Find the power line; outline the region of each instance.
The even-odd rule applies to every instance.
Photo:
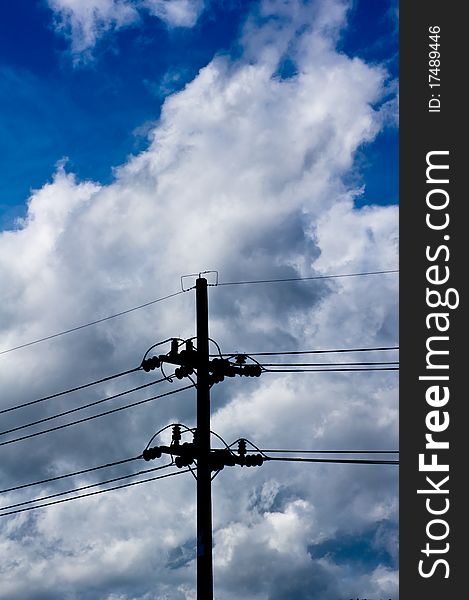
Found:
[[[255,284],[276,283],[299,281],[307,281],[324,279],[341,278],[383,274],[398,273],[400,269],[395,269],[393,270],[386,270],[366,272],[332,275],[323,275],[307,277],[300,277],[284,278],[260,280],[239,281],[227,282],[220,282],[216,284],[212,284],[214,287],[223,286]]]
[[[152,472],[170,467],[173,463],[139,471],[107,480],[84,486],[70,490],[60,492],[43,497],[30,500],[6,506],[0,507],[0,511],[3,511],[33,503],[42,501],[77,492],[129,478]],[[399,451],[367,450],[265,450],[261,450],[262,453],[287,453],[291,452],[300,453],[341,454],[382,454],[399,453]],[[286,460],[306,462],[323,462],[342,463],[365,464],[398,464],[398,461],[337,460],[336,459],[326,460],[317,459],[287,458],[268,457],[267,460]],[[40,483],[50,482],[55,480],[96,470],[105,467],[112,466],[142,458],[140,456],[93,468],[84,470],[70,474],[57,477],[0,491],[0,494]]]
[[[76,331],[80,330],[129,313],[154,304],[179,295],[188,290],[180,290],[180,291],[173,293],[123,311],[102,318],[94,321],[90,322],[38,339],[1,351],[0,354],[4,354],[23,348],[45,341]]]
[[[306,450],[284,449],[261,449],[260,452],[265,453],[286,453],[319,454],[399,454],[399,450]],[[256,450],[247,450],[248,452],[250,451],[254,452]]]
[[[295,351],[284,351],[247,353],[241,352],[223,353],[222,356],[233,357],[239,354],[249,356],[268,356],[291,355],[317,354],[336,353],[361,352],[384,351],[399,350],[399,346],[390,346],[386,347],[355,348],[343,349],[333,349],[317,350]],[[220,356],[217,354],[212,354],[209,356],[213,357]]]
[[[338,368],[322,369],[324,368],[316,369],[299,368],[297,369],[264,369],[263,372],[272,373],[295,373],[318,372],[354,372],[352,371],[360,372],[383,371],[398,371],[400,367],[380,367],[372,368],[365,367],[361,368]]]
[[[289,457],[267,457],[266,460],[269,461],[278,461],[301,462],[327,463],[344,464],[356,464],[395,465],[399,464],[399,460],[381,460],[359,459],[339,459],[317,458]]]
[[[127,390],[81,406],[59,413],[22,425],[0,432],[0,436],[20,430],[28,427],[46,422],[82,410],[128,394],[148,387],[162,382],[168,379],[164,377],[161,379],[144,384],[131,389]]]
[[[0,490],[0,494],[2,494],[37,485],[45,484],[66,478],[80,475],[103,469],[108,468],[141,459],[142,455],[140,455],[118,461],[65,474],[37,481],[20,485],[6,489]],[[310,450],[287,449],[261,449],[260,452],[267,453],[285,453],[308,454],[399,454],[399,450]],[[253,452],[256,450],[248,450]]]
[[[90,387],[122,376],[130,374],[137,371],[141,370],[141,366],[135,368],[112,375],[101,379],[66,390],[28,402],[8,408],[0,410],[0,414],[9,412],[28,406],[35,404],[64,395]]]
[[[348,362],[320,363],[289,363],[291,362],[283,363],[262,363],[262,367],[288,367],[286,366],[296,367],[326,366],[334,367],[337,366],[369,366],[392,365],[399,364],[399,361],[386,361],[382,362],[354,362],[346,363]]]
[[[6,506],[0,507],[0,511],[7,510],[21,506],[38,502],[40,502],[61,496],[103,485],[126,479],[140,475],[164,469],[169,467],[173,464],[172,462],[167,464],[156,467],[117,477],[104,481],[86,485],[70,490],[64,491],[34,499],[21,502]]]
[[[192,384],[181,388],[143,400],[136,402],[101,413],[68,423],[48,429],[10,440],[0,443],[0,447],[6,445],[20,441],[65,428],[91,420],[100,417],[114,413],[164,397],[192,388],[194,385]]]
[[[2,490],[0,490],[0,494],[2,494],[32,486],[43,484],[74,476],[75,476],[95,471],[105,468],[107,468],[127,463],[136,460],[141,459],[142,455],[141,454],[138,456],[114,462],[73,472],[25,484],[20,485]]]
[[[179,291],[156,299],[148,302],[105,317],[65,330],[22,344],[0,351],[0,355],[15,351],[45,341],[77,331],[129,313],[177,296],[186,292],[193,288],[188,289],[183,289]],[[298,281],[309,281],[314,280],[339,278],[398,273],[398,269],[393,270],[387,270],[333,275],[324,275],[308,277],[302,277],[278,279],[257,280],[217,283],[216,286],[244,285],[251,284],[276,283]]]
[[[62,499],[39,505],[20,509],[4,513],[0,513],[0,517],[6,516],[49,506],[96,495],[107,492],[125,488],[160,479],[166,478],[184,473],[190,472],[189,468],[184,470],[178,471],[167,474],[130,483],[92,492],[69,498]]]

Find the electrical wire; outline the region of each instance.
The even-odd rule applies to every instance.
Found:
[[[272,356],[293,355],[316,354],[337,353],[360,352],[385,351],[399,350],[399,346],[390,346],[386,347],[357,348],[341,349],[310,350],[304,351],[285,351],[246,353],[242,352],[228,353],[224,353],[223,356],[232,357],[239,355],[243,355],[251,357],[254,356]],[[210,357],[215,357],[219,354],[211,354]]]
[[[141,366],[119,373],[85,384],[44,397],[15,406],[0,410],[0,414],[3,414],[9,412],[28,406],[35,404],[64,395],[70,393],[84,389],[89,387],[95,385],[141,370]]]
[[[66,330],[38,339],[4,350],[0,351],[0,355],[4,354],[23,348],[45,341],[76,331],[101,323],[106,321],[129,313],[179,295],[185,292],[187,290],[181,290],[179,291],[148,302],[114,314]]]
[[[133,473],[113,478],[108,480],[86,485],[70,490],[60,492],[46,496],[17,503],[6,506],[0,507],[0,511],[8,510],[14,508],[37,502],[40,502],[61,496],[90,489],[99,486],[134,477],[167,468],[175,464],[172,462],[164,465],[143,470]]]
[[[167,425],[159,430],[152,436],[150,440],[147,444],[145,448],[146,451],[148,449],[150,445],[156,437],[166,430],[175,426],[180,425],[179,423],[172,423],[168,425]]]
[[[150,351],[159,346],[165,343],[170,342],[174,339],[175,339],[181,343],[177,345],[179,346],[178,347],[185,341],[180,338],[168,338],[164,340],[154,344],[146,351],[143,357],[142,362],[145,360]]]
[[[392,270],[385,270],[366,272],[332,275],[323,275],[307,277],[300,277],[284,278],[260,280],[239,281],[231,282],[220,282],[216,284],[212,284],[213,287],[222,286],[241,285],[254,284],[275,283],[299,281],[307,281],[324,279],[341,278],[383,274],[398,273],[400,269],[396,269]]]
[[[19,345],[0,351],[1,355],[27,347],[31,346],[35,344],[62,336],[106,321],[152,305],[159,302],[175,297],[188,291],[193,288],[188,289],[182,289],[178,291],[123,311],[65,330]],[[228,282],[217,282],[211,286],[224,286],[271,283],[289,282],[298,281],[309,281],[314,280],[339,278],[398,273],[400,269],[386,270],[354,273],[333,275],[323,275],[307,277],[286,278],[259,280]]]
[[[130,487],[149,482],[170,477],[176,475],[189,472],[189,468],[184,470],[178,471],[167,474],[130,483],[101,490],[90,492],[73,497],[54,501],[39,505],[15,510],[3,513],[0,513],[0,517],[6,516],[10,515],[59,504],[66,502],[83,498],[93,496],[107,492]]]
[[[174,390],[146,399],[107,411],[78,420],[48,429],[10,440],[5,441],[0,443],[0,447],[6,445],[41,435],[47,433],[65,428],[78,424],[86,422],[93,419],[114,413],[164,397],[192,388],[194,388],[192,384],[187,386]]]
[[[289,457],[267,457],[267,461],[278,461],[301,462],[327,463],[344,464],[350,464],[391,465],[395,465],[399,464],[399,460],[382,460],[360,459],[339,459],[317,458]]]
[[[142,459],[142,453],[140,455],[114,462],[69,473],[53,477],[0,490],[0,494],[2,494],[37,485],[44,484],[70,477],[76,476],[111,467],[116,466],[137,460]],[[261,453],[285,453],[308,454],[399,454],[399,450],[310,450],[288,449],[262,449]],[[190,429],[182,424],[173,423],[167,426],[156,433],[151,439],[147,445],[147,449],[155,437],[166,429],[178,425],[184,427],[187,432],[193,432],[194,428]],[[224,448],[213,448],[216,450],[231,449],[222,438],[220,438],[224,445]],[[256,450],[247,449],[248,452],[255,452]]]
[[[214,339],[209,337],[208,340],[213,343],[216,347],[218,351],[218,355],[221,357],[223,357],[223,354],[221,353],[221,349],[219,345]]]
[[[394,365],[399,364],[399,361],[384,361],[382,362],[335,362],[329,363],[325,362],[313,363],[270,363],[265,363],[259,364],[264,367],[301,367],[324,366],[328,366],[332,367],[339,366],[373,366],[390,365]]]
[[[172,423],[157,431],[151,438],[147,444],[145,448],[145,450],[149,448],[154,439],[163,432],[168,429],[177,426],[181,427],[184,429],[183,433],[192,433],[197,429],[195,428],[190,428],[185,425],[186,424],[180,423]]]
[[[266,453],[283,453],[324,454],[399,454],[399,450],[314,450],[274,449],[263,449],[259,452]]]
[[[172,298],[189,291],[189,289],[181,289],[181,290],[117,313],[65,330],[22,344],[0,351],[1,355],[27,347],[31,346],[35,344],[62,336],[106,321],[152,305],[159,302]],[[253,284],[274,283],[300,281],[307,281],[325,279],[352,277],[398,273],[400,269],[386,270],[366,272],[332,275],[324,275],[304,277],[258,280],[216,283],[210,285],[221,286],[242,285]]]
[[[171,337],[155,344],[148,349],[144,356],[141,364],[137,367],[109,376],[102,378],[98,380],[59,392],[41,398],[8,408],[0,410],[0,414],[2,414],[35,404],[67,394],[77,391],[126,375],[142,370],[142,364],[150,350],[158,346],[171,340]]]
[[[37,481],[29,483],[18,485],[17,486],[1,490],[0,489],[0,494],[2,494],[21,489],[51,482],[70,477],[92,472],[98,470],[115,466],[128,463],[135,460],[142,459],[142,455],[141,454],[138,456],[110,463],[73,472]]]
[[[355,371],[360,372],[383,371],[399,371],[399,367],[385,367],[367,368],[346,368],[316,369],[299,368],[297,369],[263,369],[263,372],[278,373],[295,373],[318,372],[351,372]]]
[[[223,443],[225,447],[224,449],[228,450],[232,455],[233,453],[233,451],[231,449],[231,448],[223,438],[215,432],[211,430],[210,429],[210,434],[216,437]]]
[[[155,381],[150,382],[122,392],[115,394],[93,402],[59,413],[22,425],[0,432],[0,436],[10,433],[35,425],[46,422],[82,410],[128,394],[157,384],[165,381],[168,379],[164,377]]]

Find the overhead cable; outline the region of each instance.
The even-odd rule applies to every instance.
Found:
[[[339,459],[317,458],[289,457],[267,457],[266,460],[271,461],[279,461],[300,462],[323,463],[350,464],[358,464],[381,465],[395,465],[399,464],[399,460],[382,460],[360,459]]]
[[[386,351],[399,350],[399,346],[389,346],[385,347],[354,348],[342,349],[305,350],[295,351],[283,351],[261,352],[241,352],[223,353],[223,356],[233,357],[239,354],[244,354],[249,357],[256,356],[268,356],[291,355],[317,354],[336,353],[370,352],[379,351]],[[217,354],[212,354],[211,357],[219,356]]]
[[[170,395],[195,387],[191,384],[182,388],[180,388],[146,399],[94,415],[78,420],[48,429],[30,434],[10,440],[5,441],[0,443],[0,447],[6,445],[20,441],[65,428],[111,414],[136,406]]]
[[[29,483],[19,485],[12,487],[6,489],[0,490],[0,494],[9,492],[37,485],[44,484],[66,478],[76,476],[106,468],[108,468],[119,465],[131,462],[142,458],[142,455],[141,455],[130,458],[110,463],[73,472]]]
[[[146,307],[151,305],[182,294],[188,290],[180,290],[180,291],[170,294],[148,302],[131,308],[78,326],[38,339],[0,351],[0,355],[4,354],[26,347],[45,341],[76,331],[101,323],[106,321],[129,313]]]
[[[385,270],[365,272],[331,275],[322,275],[306,277],[279,278],[273,279],[240,281],[224,282],[219,282],[216,284],[210,284],[215,287],[224,286],[258,284],[275,283],[318,280],[325,279],[342,278],[384,274],[399,273],[399,269],[394,269],[392,270]]]
[[[303,367],[324,366],[328,366],[333,367],[338,366],[371,366],[394,365],[399,364],[399,361],[384,361],[380,362],[335,362],[327,363],[329,362],[306,363],[293,363],[289,362],[283,363],[278,362],[274,363],[257,363],[264,367]]]
[[[93,496],[107,492],[130,487],[149,482],[189,472],[189,469],[185,469],[167,474],[138,481],[100,490],[79,495],[74,497],[57,500],[43,504],[2,513],[0,513],[0,517],[6,516],[23,512],[59,504],[66,502],[83,498]]]
[[[80,390],[129,374],[141,370],[141,366],[125,371],[91,382],[72,388],[47,396],[34,400],[18,405],[4,409],[0,410],[0,414],[6,413],[12,411],[35,404]]]
[[[25,424],[0,432],[0,436],[20,430],[25,428],[52,420],[85,409],[128,394],[157,384],[168,380],[165,377],[124,391],[84,405],[59,413]]]
[[[90,484],[76,488],[29,500],[6,506],[0,507],[0,511],[8,510],[13,508],[47,500],[61,496],[66,495],[107,484],[145,474],[167,468],[173,465],[173,461],[165,465],[143,470],[133,473],[117,477],[107,480]]]
[[[347,368],[334,368],[326,369],[328,368],[313,369],[304,368],[292,369],[288,369],[284,368],[278,369],[263,369],[263,372],[272,373],[295,373],[318,372],[354,372],[352,371],[360,372],[383,371],[398,371],[400,367],[379,367],[371,368],[367,367]]]
[[[65,330],[0,351],[0,355],[4,354],[45,341],[59,337],[106,321],[129,313],[177,296],[186,292],[194,288],[182,289],[176,292],[156,299],[148,302],[90,322]],[[300,277],[258,280],[223,282],[218,282],[212,285],[221,286],[259,284],[317,280],[375,275],[398,273],[399,269],[385,270],[344,274],[330,275],[322,275],[307,277]]]
[[[260,449],[259,451],[263,453],[282,453],[315,454],[399,454],[399,450],[332,450],[306,450],[284,449]],[[247,450],[249,452],[253,450]]]

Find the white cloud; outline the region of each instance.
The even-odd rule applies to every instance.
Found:
[[[172,27],[193,27],[204,8],[204,0],[144,0],[143,5],[151,14],[159,18]]]
[[[27,218],[18,230],[0,234],[0,256],[2,345],[6,348],[105,316],[177,290],[180,275],[216,268],[222,281],[353,272],[397,267],[397,211],[395,207],[354,208],[356,190],[343,183],[354,164],[354,152],[378,133],[383,118],[372,107],[388,92],[385,71],[336,52],[333,39],[346,12],[342,3],[290,3],[276,21],[253,16],[244,33],[245,52],[240,59],[214,58],[182,92],[167,97],[149,148],[117,169],[109,186],[79,181],[60,165],[51,183],[31,195]],[[378,467],[268,463],[257,469],[226,468],[214,481],[214,504],[216,584],[220,597],[272,600],[297,599],[330,600],[363,592],[397,598],[396,571],[385,564],[357,570],[355,574],[331,555],[312,560],[309,548],[342,535],[373,531],[372,547],[389,554],[397,521],[397,469]],[[5,555],[18,557],[4,571],[0,598],[98,599],[194,598],[194,480],[184,475],[0,521]],[[397,443],[397,386],[395,373],[314,374],[264,375],[259,379],[230,380],[212,389],[213,428],[230,443],[241,435],[266,448],[395,448]],[[287,284],[210,288],[211,334],[227,352],[395,345],[397,332],[397,276],[391,275]],[[188,337],[194,334],[194,297],[191,292],[141,311],[1,357],[5,407],[138,365],[145,350],[156,341],[173,336]],[[195,423],[194,396],[190,391],[75,427],[2,448],[2,481],[29,481],[138,454],[156,430],[170,422]],[[150,380],[141,374],[12,414],[8,421],[12,426],[117,392]],[[297,72],[283,79],[277,67],[288,48]],[[32,490],[3,496],[5,504],[30,499]],[[166,385],[127,397],[132,402],[171,388]],[[284,3],[262,3],[259,13],[277,13]],[[84,476],[82,484],[99,480]]]
[[[132,0],[48,0],[48,4],[54,13],[56,29],[68,37],[71,42],[71,50],[76,56],[93,48],[100,37],[107,32],[119,29],[134,23],[138,20],[138,12]]]
[[[147,12],[163,21],[169,27],[193,27],[197,21],[204,8],[204,0],[46,0],[54,14],[56,29],[70,39],[72,52],[78,60],[88,57],[99,39],[105,34],[136,24],[139,20],[142,12]]]

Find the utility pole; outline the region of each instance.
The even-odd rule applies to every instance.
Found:
[[[180,444],[181,430],[180,425],[174,425],[171,446],[156,446],[144,449],[142,457],[147,461],[159,458],[165,453],[175,457],[175,464],[179,469],[197,462],[197,600],[213,600],[212,525],[212,511],[211,492],[212,470],[216,474],[226,466],[261,466],[266,456],[250,454],[246,453],[246,440],[239,438],[237,453],[229,448],[211,450],[210,413],[210,386],[224,381],[225,377],[245,376],[250,377],[259,377],[263,369],[257,364],[246,364],[246,355],[239,355],[229,358],[218,357],[210,360],[209,351],[208,310],[208,287],[207,280],[199,275],[196,281],[196,328],[197,350],[193,348],[192,338],[185,341],[185,349],[179,350],[178,338],[171,339],[171,350],[166,354],[142,359],[142,368],[147,372],[160,367],[164,362],[177,366],[173,375],[178,379],[183,379],[197,371],[197,421],[193,442]]]
[[[225,444],[225,448],[211,448],[211,421],[210,390],[211,386],[223,382],[226,377],[260,377],[264,368],[248,355],[240,353],[230,355],[222,354],[218,345],[219,355],[210,360],[209,347],[208,291],[208,281],[199,274],[195,284],[196,296],[196,331],[197,349],[194,348],[193,337],[183,340],[172,338],[169,352],[155,356],[148,356],[150,350],[171,340],[166,340],[151,347],[145,354],[140,367],[146,372],[159,368],[166,379],[172,382],[172,377],[180,380],[193,375],[196,370],[197,383],[192,382],[196,387],[197,408],[196,415],[197,421],[195,430],[183,426],[185,431],[181,433],[181,424],[172,424],[173,433],[170,445],[147,446],[142,453],[142,458],[146,461],[161,458],[163,454],[171,456],[171,463],[180,468],[188,467],[194,476],[191,465],[196,463],[197,478],[197,600],[213,600],[212,523],[212,506],[211,493],[212,471],[216,475],[226,467],[252,467],[261,466],[267,460],[307,460],[323,462],[342,462],[328,459],[270,458],[245,438],[239,438],[229,446]],[[168,378],[161,367],[165,363],[176,366],[174,373]],[[193,441],[181,443],[181,434],[193,433]],[[390,464],[395,461],[365,461]],[[248,442],[253,449],[246,448]],[[238,447],[233,449],[235,442]]]
[[[197,372],[197,434],[196,438],[197,452],[197,591],[197,600],[213,600],[212,531],[211,478],[210,447],[210,400],[209,355],[208,312],[208,293],[207,282],[205,278],[199,277],[196,281]]]

